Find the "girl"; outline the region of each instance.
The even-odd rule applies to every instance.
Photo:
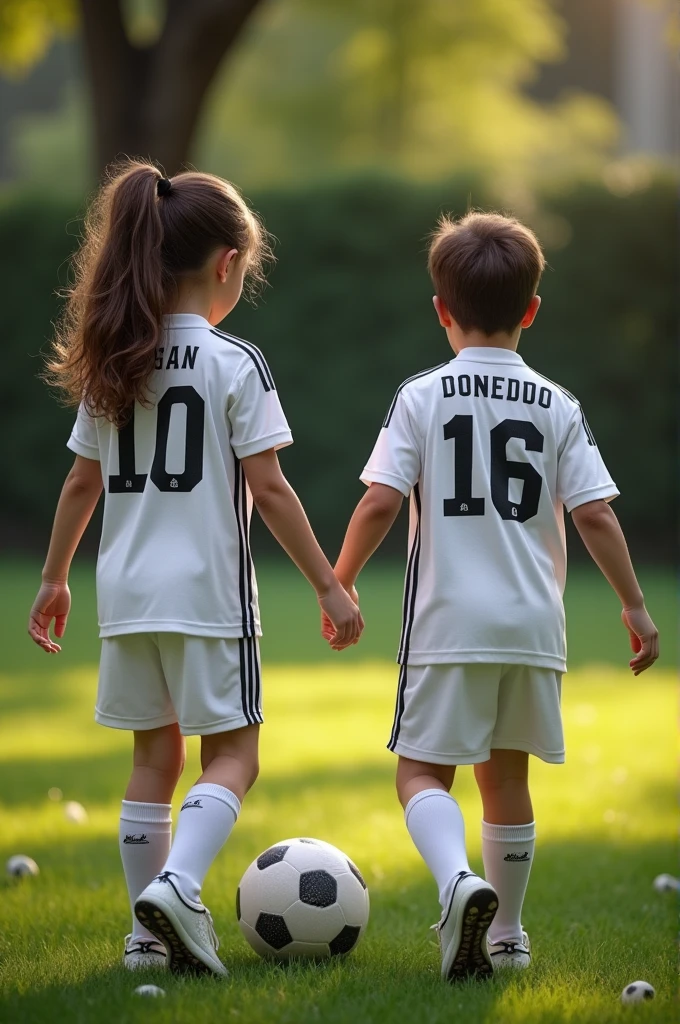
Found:
[[[205,875],[233,828],[244,797],[258,774],[258,730],[262,721],[257,590],[249,546],[249,521],[253,502],[276,538],[312,585],[334,629],[330,644],[337,651],[357,642],[364,625],[359,609],[338,583],[313,534],[299,501],[280,469],[276,451],[293,442],[269,368],[257,347],[214,328],[236,305],[246,280],[258,282],[269,250],[264,229],[232,184],[210,175],[187,171],[167,180],[151,163],[129,161],[104,185],[88,214],[84,242],[75,260],[76,277],[55,342],[47,376],[79,411],[68,446],[76,457],[59,499],[41,586],[30,614],[29,636],[49,654],[61,651],[49,633],[63,637],[70,607],[68,572],[75,550],[104,488],[104,516],[97,570],[98,610],[102,648],[95,718],[103,725],[134,731],[134,765],[121,808],[120,849],[132,909],[133,931],[125,940],[124,964],[131,968],[150,965],[225,974],[209,912],[199,898]],[[202,776],[187,794],[171,845],[171,801],[184,764],[184,735],[201,735]]]

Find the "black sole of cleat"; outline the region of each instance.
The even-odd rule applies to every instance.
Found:
[[[168,951],[169,969],[175,974],[214,974],[210,967],[197,958],[186,946],[178,934],[173,924],[158,906],[142,900],[135,903],[135,915],[142,925],[162,942]]]
[[[447,979],[452,982],[461,981],[471,978],[484,980],[492,977],[493,969],[485,950],[486,935],[498,909],[498,897],[492,889],[480,889],[469,896],[463,911],[463,921],[459,948],[448,972]]]

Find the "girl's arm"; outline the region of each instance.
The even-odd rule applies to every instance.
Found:
[[[271,532],[316,591],[319,604],[335,628],[327,638],[334,649],[340,650],[358,641],[364,626],[358,607],[338,582],[329,563],[317,542],[299,499],[282,473],[275,449],[270,449],[243,459],[242,464],[257,510]]]
[[[55,635],[60,638],[64,635],[70,606],[70,594],[67,582],[71,561],[84,531],[92,515],[103,488],[100,462],[76,456],[75,462],[66,479],[57,506],[48,553],[42,576],[43,582],[30,613],[28,632],[32,639],[48,653],[57,653],[62,649],[50,638],[49,631],[53,618],[55,622]]]

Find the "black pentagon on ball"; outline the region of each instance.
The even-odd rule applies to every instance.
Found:
[[[255,930],[264,941],[274,949],[279,950],[293,941],[290,933],[282,916],[273,914],[264,913],[260,913],[255,926]]]
[[[301,873],[300,878],[300,900],[306,904],[318,907],[329,907],[337,901],[337,880],[325,870],[312,870]]]
[[[357,879],[361,885],[364,890],[366,890],[367,886],[364,879],[359,870],[354,863],[348,860],[348,865],[351,872]]]
[[[236,911],[237,921],[241,921],[241,908],[240,889],[240,885],[237,889],[236,898]]]
[[[283,860],[289,847],[285,845],[281,846],[275,846],[268,849],[257,858],[257,866],[259,870],[263,870]]]
[[[333,956],[349,953],[353,949],[357,942],[361,931],[361,927],[345,925],[339,934],[329,944],[330,951]]]
[[[632,994],[636,989],[636,985],[634,984],[630,984],[626,989],[626,994]]]

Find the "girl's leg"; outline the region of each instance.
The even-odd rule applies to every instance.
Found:
[[[174,840],[164,870],[176,876],[180,890],[192,901],[198,902],[205,877],[214,860],[229,836],[238,816],[242,800],[257,778],[259,725],[252,725],[228,732],[202,737],[201,748],[202,775],[186,796],[180,812]]]
[[[154,940],[153,935],[141,926],[134,914],[134,903],[140,894],[163,867],[170,848],[171,838],[170,802],[184,765],[184,743],[177,724],[134,733],[133,771],[123,801],[120,822],[119,844],[132,912],[132,942]]]
[[[499,909],[489,931],[489,942],[522,942],[521,914],[534,854],[535,838],[535,826],[528,784],[528,754],[524,751],[493,749],[489,761],[475,765],[475,774],[483,804],[484,819],[482,824],[483,854],[486,878],[495,888],[499,898]]]
[[[455,765],[437,765],[413,760],[400,756],[397,771],[397,791],[404,810],[407,828],[414,843],[434,877],[438,887],[440,902],[443,908],[447,907],[453,880],[457,875],[470,870],[465,847],[465,831],[463,818],[457,802],[449,793],[455,774]]]

